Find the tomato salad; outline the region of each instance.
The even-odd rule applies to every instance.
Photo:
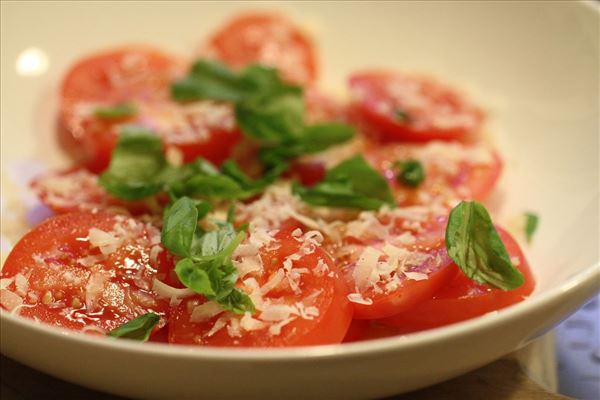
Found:
[[[480,136],[486,114],[459,91],[433,78],[381,69],[354,72],[348,79],[351,100],[345,102],[328,96],[317,87],[318,64],[313,41],[286,17],[268,13],[250,13],[235,17],[205,40],[192,62],[147,46],[125,46],[87,56],[75,64],[63,79],[57,138],[73,162],[72,168],[41,174],[30,187],[54,215],[33,228],[11,249],[0,275],[0,303],[3,311],[63,328],[112,337],[207,346],[275,347],[339,343],[426,330],[471,318],[520,302],[532,292],[535,282],[518,243],[503,229],[494,225],[482,202],[492,192],[502,169],[501,155]]]

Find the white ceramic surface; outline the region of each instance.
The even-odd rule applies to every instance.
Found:
[[[322,69],[321,84],[341,92],[346,74],[360,67],[383,66],[430,72],[467,89],[491,111],[488,127],[506,160],[506,170],[493,201],[501,221],[529,209],[541,214],[541,227],[528,253],[538,284],[534,295],[524,302],[503,311],[441,329],[400,337],[346,345],[276,350],[232,350],[146,344],[98,339],[60,331],[0,313],[0,350],[8,356],[47,373],[86,386],[127,396],[150,398],[214,398],[238,396],[269,398],[359,398],[391,395],[429,385],[471,370],[511,351],[552,326],[600,288],[598,218],[599,180],[598,145],[599,11],[593,3],[541,2],[432,2],[222,3],[132,2],[2,3],[1,94],[2,200],[13,187],[7,182],[13,167],[31,159],[53,165],[65,163],[53,140],[56,88],[68,65],[89,51],[130,42],[147,42],[183,54],[190,54],[202,37],[225,18],[239,10],[258,7],[282,10],[307,27],[319,44]],[[3,209],[3,229],[8,217]]]

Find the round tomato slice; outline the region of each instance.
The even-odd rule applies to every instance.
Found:
[[[454,264],[452,268],[456,272],[455,277],[432,298],[407,311],[383,320],[381,322],[399,329],[401,333],[406,333],[434,328],[466,320],[494,311],[501,309],[524,300],[533,290],[535,286],[535,282],[528,264],[517,242],[504,229],[496,228],[514,264],[523,274],[525,278],[525,284],[513,290],[506,291],[477,283],[468,278]]]
[[[227,157],[240,136],[231,105],[206,101],[181,104],[170,100],[170,84],[184,73],[184,64],[179,60],[153,49],[144,47],[129,47],[93,55],[77,63],[69,72],[63,82],[59,134],[59,139],[66,151],[92,171],[99,172],[106,168],[123,126],[132,124],[147,128],[161,137],[166,150],[181,162],[189,162],[200,155],[217,164]],[[111,108],[127,106],[128,111],[121,114],[106,114]],[[99,114],[103,109],[105,114]]]
[[[383,324],[377,320],[358,320],[353,320],[347,333],[342,343],[348,343],[367,340],[370,340],[394,336],[400,334],[396,328]]]
[[[450,203],[456,200],[469,199],[484,200],[493,190],[502,170],[502,162],[497,152],[485,143],[464,144],[459,142],[432,141],[424,144],[389,143],[384,146],[369,141],[365,146],[365,155],[368,161],[388,179],[397,203],[402,206],[419,205],[427,205],[433,202]],[[400,169],[395,163],[416,160],[420,162],[424,170],[425,179],[416,187],[411,187],[397,178]]]
[[[316,56],[311,40],[287,18],[277,14],[260,12],[244,14],[233,19],[215,33],[209,40],[202,53],[215,58],[233,67],[243,67],[251,63],[258,63],[267,65],[277,68],[285,79],[292,82],[303,84],[314,81],[317,75]]]
[[[145,214],[162,214],[162,208],[159,203],[151,201],[125,201],[112,196],[98,183],[98,176],[82,168],[75,168],[63,171],[51,172],[40,176],[32,181],[31,188],[44,204],[57,214],[68,213],[78,211],[108,210],[118,213],[130,213],[134,215]]]
[[[169,306],[168,301],[160,299],[152,290],[154,278],[159,268],[168,268],[160,264],[173,264],[170,258],[160,245],[160,231],[153,226],[124,216],[101,212],[81,212],[61,215],[47,220],[26,234],[15,246],[7,258],[1,273],[2,289],[0,293],[0,302],[3,307],[22,316],[69,329],[100,332],[107,332],[138,316],[150,312],[158,313],[162,318],[157,328],[165,325]]]
[[[257,249],[255,241],[260,240],[264,233],[253,235],[236,250],[234,260],[242,276],[239,288],[250,295],[257,309],[255,314],[237,315],[224,311],[215,303],[205,301],[201,296],[185,299],[172,313],[169,328],[169,342],[216,346],[267,347],[295,346],[340,343],[344,337],[352,319],[352,308],[346,298],[347,290],[330,258],[319,246],[318,233],[311,232],[303,233],[300,228],[293,231],[279,231],[270,242]]]
[[[442,139],[447,140],[460,139],[469,133],[477,131],[482,123],[484,116],[482,111],[468,102],[466,98],[454,89],[432,79],[387,71],[370,71],[354,74],[349,81],[353,100],[352,115],[368,127],[371,133],[384,140],[397,141],[426,141],[434,139]]]
[[[348,287],[351,292],[348,296],[354,307],[354,319],[378,319],[388,317],[409,309],[419,303],[428,299],[452,277],[454,272],[450,267],[453,263],[447,254],[444,243],[445,218],[432,216],[429,211],[425,211],[419,208],[399,208],[392,210],[384,210],[376,214],[368,212],[362,213],[357,220],[348,223],[342,245],[335,244],[329,249],[344,275]]]

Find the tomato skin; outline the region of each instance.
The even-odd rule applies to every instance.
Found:
[[[297,180],[304,186],[310,187],[314,185],[323,179],[325,175],[326,171],[325,165],[321,162],[317,161],[312,161],[308,160],[306,161],[297,161],[292,164],[289,171],[287,175],[292,178]]]
[[[381,70],[356,73],[350,77],[349,83],[354,99],[350,114],[357,123],[366,127],[369,134],[383,141],[409,141],[422,142],[435,139],[444,140],[454,140],[463,138],[470,133],[477,131],[483,122],[484,116],[483,112],[471,104],[454,89],[428,78]],[[402,110],[408,116],[403,119],[396,116],[396,110]]]
[[[189,162],[201,156],[218,165],[227,157],[242,135],[236,125],[232,105],[205,101],[181,104],[171,100],[170,84],[185,73],[185,66],[182,61],[152,48],[141,46],[130,46],[89,56],[73,66],[63,81],[61,95],[61,108],[58,132],[59,141],[70,156],[93,172],[101,172],[107,167],[123,126],[129,124],[142,126],[154,132],[161,137],[165,150],[174,149],[179,151],[183,162]],[[94,112],[97,107],[113,106],[125,103],[132,105],[136,110],[133,115],[116,118],[98,118]]]
[[[164,327],[169,309],[168,300],[159,299],[151,289],[153,278],[160,263],[173,263],[167,255],[153,259],[151,249],[152,238],[160,234],[157,229],[128,218],[105,212],[77,212],[54,217],[45,221],[26,234],[15,246],[7,258],[0,275],[1,278],[16,278],[19,274],[26,278],[25,293],[19,294],[24,304],[19,311],[20,315],[53,325],[75,330],[82,330],[92,326],[107,332],[146,312],[154,312],[162,316],[160,325]],[[87,238],[91,227],[110,233],[117,224],[132,236],[123,238],[121,244],[111,253],[102,255],[98,249],[91,246]],[[13,281],[7,289],[17,294],[20,288]],[[90,257],[95,258],[90,264],[84,265],[82,260]]]
[[[316,57],[312,41],[290,21],[283,16],[274,13],[262,12],[253,12],[240,15],[232,19],[213,34],[205,45],[202,53],[236,68],[241,68],[252,63],[258,63],[268,65],[277,68],[285,79],[291,82],[305,84],[314,81],[317,75]]]
[[[510,234],[501,228],[497,227],[498,232],[511,257],[517,257],[519,261],[518,269],[522,272],[525,278],[525,283],[520,287],[510,291],[492,288],[486,285],[478,284],[465,276],[456,265],[451,266],[455,275],[448,285],[443,288],[429,300],[418,305],[406,312],[381,320],[384,324],[398,328],[401,334],[435,328],[470,319],[507,307],[523,300],[532,292],[535,286],[535,281],[529,266],[518,244]]]
[[[225,328],[211,335],[207,334],[220,316],[216,316],[205,322],[193,322],[189,320],[191,314],[190,309],[194,304],[200,304],[204,301],[201,296],[186,299],[173,310],[169,330],[169,342],[174,343],[199,344],[211,346],[266,347],[297,346],[340,343],[345,335],[352,318],[352,308],[346,298],[347,289],[342,279],[326,275],[319,277],[307,273],[301,282],[302,294],[296,294],[289,288],[278,287],[270,291],[267,297],[273,301],[282,301],[286,304],[297,302],[317,290],[321,290],[316,307],[320,310],[319,315],[310,320],[298,318],[283,327],[279,335],[270,335],[265,329],[245,332],[240,337],[232,337]],[[280,247],[272,250],[261,250],[261,256],[265,271],[258,281],[264,283],[281,266],[285,258],[299,251],[300,243],[291,236],[290,230],[278,232],[276,237]],[[319,247],[314,252],[304,256],[296,262],[299,266],[311,270],[317,267],[320,259],[326,263],[332,272],[337,273],[336,269],[330,258]],[[258,312],[254,317],[260,316]]]

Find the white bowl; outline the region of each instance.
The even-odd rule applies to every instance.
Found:
[[[363,398],[396,394],[439,382],[480,366],[511,351],[550,328],[594,293],[600,287],[600,268],[598,262],[598,83],[599,67],[598,8],[590,3],[560,2],[424,2],[266,3],[257,6],[280,9],[308,27],[321,47],[322,84],[339,91],[348,72],[364,67],[383,66],[430,72],[467,89],[490,109],[490,129],[506,159],[506,170],[495,198],[501,220],[530,209],[541,214],[541,227],[528,254],[538,282],[533,296],[518,305],[477,319],[422,333],[353,344],[292,349],[240,350],[145,344],[100,339],[54,329],[1,313],[1,351],[5,355],[57,377],[89,387],[126,396],[150,398],[246,397],[279,398]],[[2,3],[2,164],[3,178],[16,161],[42,160],[53,166],[64,162],[53,140],[57,85],[70,62],[93,50],[130,42],[146,42],[184,53],[191,53],[204,35],[241,7],[252,8],[250,3],[73,3]],[[25,61],[16,61],[29,48]],[[7,179],[3,179],[3,199],[6,193]]]

